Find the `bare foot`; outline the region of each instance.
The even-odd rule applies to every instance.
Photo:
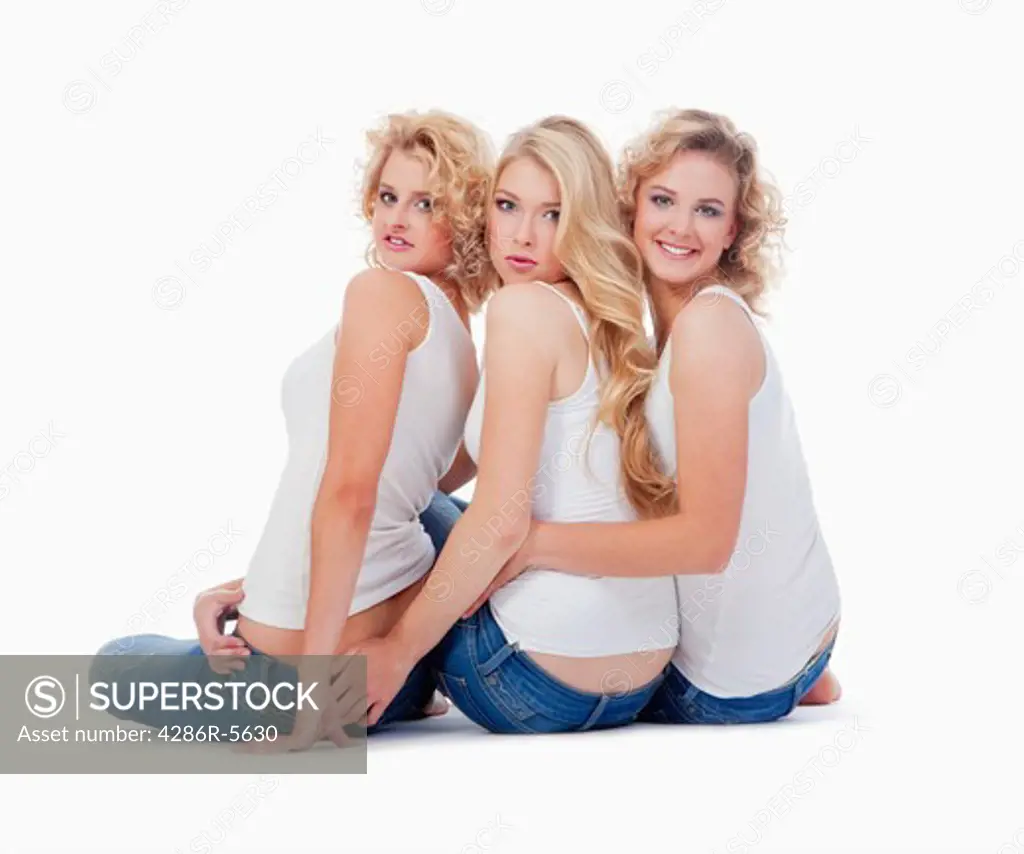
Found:
[[[424,708],[423,712],[426,717],[439,716],[443,715],[448,712],[450,705],[449,701],[445,697],[436,691],[431,699]]]
[[[833,703],[840,699],[842,691],[839,682],[830,669],[826,668],[807,694],[799,701],[799,705],[824,705]]]

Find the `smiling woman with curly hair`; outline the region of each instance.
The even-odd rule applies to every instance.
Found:
[[[669,110],[662,115],[652,131],[625,148],[619,164],[620,205],[628,231],[634,233],[638,208],[644,201],[637,196],[640,185],[662,171],[685,152],[701,152],[730,171],[736,184],[736,197],[732,209],[735,232],[729,244],[709,269],[702,269],[700,278],[694,276],[689,286],[695,292],[705,285],[725,283],[746,302],[755,313],[763,314],[764,293],[780,270],[785,222],[779,189],[758,169],[756,142],[748,134],[738,131],[729,118],[701,110]],[[661,266],[655,253],[645,266],[645,278],[648,284]],[[660,296],[656,287],[651,298]],[[655,322],[663,318],[656,311]]]

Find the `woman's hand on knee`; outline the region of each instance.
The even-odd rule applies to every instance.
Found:
[[[245,668],[241,657],[249,655],[249,649],[241,638],[223,634],[227,620],[237,617],[237,606],[245,596],[241,588],[214,587],[200,593],[196,598],[193,614],[202,650],[207,655],[210,666],[214,672],[224,675]]]

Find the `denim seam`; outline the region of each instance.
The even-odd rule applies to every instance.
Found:
[[[667,687],[666,695],[678,721],[685,723],[692,722],[688,713],[689,702],[684,698],[687,692],[679,693],[671,685]]]
[[[516,698],[523,704],[523,710],[529,713],[524,717],[522,713],[514,710],[505,699],[498,688],[484,681],[482,689],[491,703],[495,705],[508,720],[510,724],[514,726],[520,731],[533,733],[537,732],[536,728],[529,726],[526,722],[539,715],[544,716],[542,712],[525,703],[521,698]],[[506,686],[506,690],[511,693],[512,689]]]
[[[466,679],[439,670],[436,671],[439,682],[443,685],[445,692],[454,703],[454,698],[452,698],[450,684],[456,684],[463,695],[463,703],[472,710],[476,718],[462,710],[464,714],[484,729],[491,731],[496,731],[493,725],[494,721],[491,716],[487,715],[473,697],[472,692]]]
[[[579,732],[587,731],[594,727],[600,719],[608,705],[610,700],[608,695],[602,695],[595,705],[589,716],[578,729]]]
[[[501,714],[509,725],[518,731],[526,733],[531,733],[535,731],[524,725],[517,715],[511,712],[499,696],[486,681],[486,677],[482,672],[481,664],[479,660],[477,645],[480,641],[480,637],[478,633],[467,646],[472,672],[478,677],[481,692],[486,698]],[[510,643],[506,640],[506,644]]]

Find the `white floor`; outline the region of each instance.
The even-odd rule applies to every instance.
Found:
[[[254,777],[30,777],[17,781],[19,810],[4,817],[3,837],[21,843],[2,851],[207,852],[351,851],[366,852],[564,852],[568,851],[793,852],[1008,852],[1024,849],[1017,708],[992,708],[978,692],[950,684],[921,686],[921,703],[900,710],[866,703],[857,684],[850,684],[841,703],[831,708],[799,709],[790,719],[770,725],[722,728],[636,726],[614,731],[543,737],[494,736],[480,731],[455,710],[443,718],[415,723],[371,739],[367,776],[285,776],[259,780],[261,795],[252,795]],[[13,791],[13,779],[0,778]]]

